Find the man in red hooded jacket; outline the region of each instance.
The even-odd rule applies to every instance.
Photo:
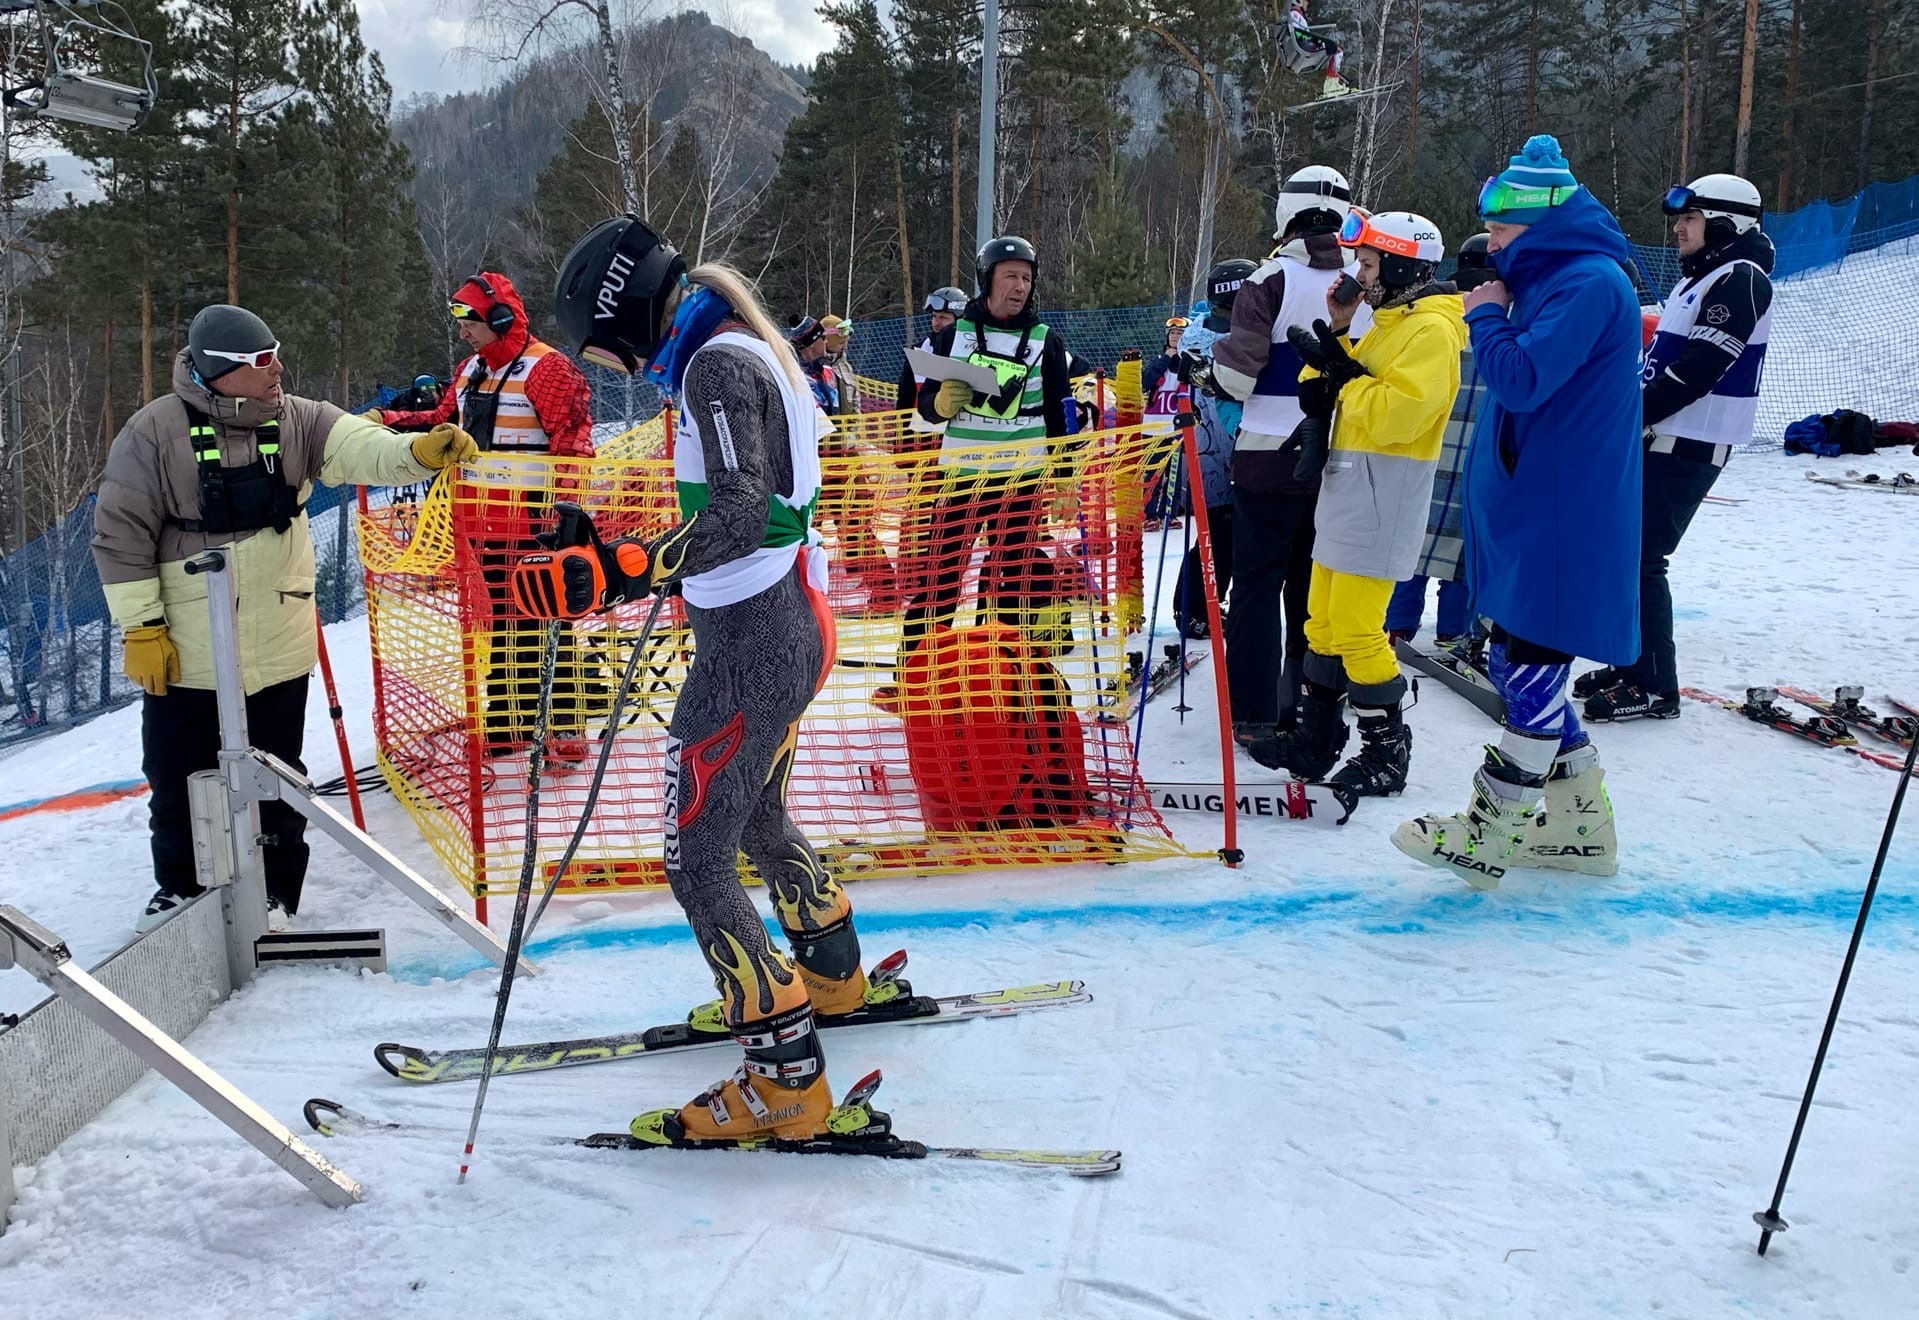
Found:
[[[505,275],[482,271],[457,288],[448,304],[459,337],[474,352],[455,371],[436,408],[422,411],[383,410],[380,421],[389,427],[426,427],[458,419],[483,451],[526,452],[584,458],[592,456],[590,390],[579,368],[565,355],[532,335],[523,302]],[[469,420],[481,430],[464,425]]]
[[[449,306],[459,338],[474,351],[455,371],[436,408],[422,411],[383,410],[379,420],[388,427],[425,428],[458,417],[483,452],[466,470],[485,491],[467,540],[481,570],[491,624],[489,667],[484,680],[486,738],[490,752],[510,752],[523,747],[530,736],[536,703],[543,625],[518,616],[507,591],[508,571],[516,556],[535,547],[529,538],[548,524],[555,475],[548,463],[515,461],[519,455],[585,459],[594,456],[589,387],[578,366],[563,353],[533,336],[521,297],[503,274],[481,271],[454,291]],[[553,696],[551,756],[562,761],[585,758],[584,717],[575,648],[568,638],[557,666]]]

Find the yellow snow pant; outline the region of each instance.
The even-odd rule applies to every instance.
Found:
[[[1390,580],[1337,572],[1315,562],[1312,568],[1305,633],[1311,651],[1341,658],[1349,682],[1356,685],[1387,684],[1399,676],[1399,667],[1384,630],[1386,611],[1395,583]]]

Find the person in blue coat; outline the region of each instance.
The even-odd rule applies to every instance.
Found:
[[[1471,805],[1457,815],[1420,817],[1395,831],[1394,844],[1422,862],[1458,872],[1477,887],[1492,888],[1509,864],[1613,874],[1617,867],[1613,814],[1598,757],[1570,701],[1570,665],[1575,654],[1621,664],[1637,657],[1641,460],[1638,378],[1641,335],[1637,296],[1623,265],[1631,253],[1621,228],[1605,206],[1578,184],[1554,137],[1538,134],[1481,191],[1479,203],[1498,280],[1475,288],[1464,300],[1473,354],[1488,391],[1469,449],[1465,471],[1466,558],[1476,611],[1493,621],[1490,670],[1508,708],[1505,730],[1475,775]]]

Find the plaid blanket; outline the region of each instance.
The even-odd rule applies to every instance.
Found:
[[[1442,448],[1435,474],[1426,539],[1414,574],[1442,581],[1459,579],[1463,573],[1463,471],[1466,454],[1486,388],[1475,367],[1470,346],[1461,355],[1461,383],[1442,442]]]

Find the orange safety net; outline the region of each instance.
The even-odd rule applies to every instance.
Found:
[[[787,804],[796,821],[841,876],[1191,855],[1173,840],[1140,785],[1127,717],[1137,696],[1125,658],[1125,635],[1143,621],[1140,569],[1142,491],[1179,443],[1177,434],[1126,427],[1071,437],[1036,459],[1009,462],[1001,449],[937,452],[939,437],[913,433],[904,412],[840,419],[846,428],[823,443],[823,487],[813,516],[832,560],[829,602],[838,630],[838,659],[803,720]],[[453,875],[477,898],[515,888],[525,844],[529,740],[538,698],[544,624],[518,615],[504,586],[513,557],[528,552],[554,498],[571,498],[592,513],[602,537],[654,537],[678,519],[665,424],[658,420],[607,444],[593,461],[490,455],[435,484],[422,501],[363,512],[360,531],[375,660],[376,728],[381,766],[396,795]],[[548,750],[536,831],[541,881],[548,878],[579,818],[603,741],[614,746],[596,810],[562,892],[663,884],[660,850],[666,727],[693,653],[681,601],[670,599],[645,642],[618,728],[608,727],[614,692],[633,654],[650,602],[633,602],[564,627],[556,650]]]

